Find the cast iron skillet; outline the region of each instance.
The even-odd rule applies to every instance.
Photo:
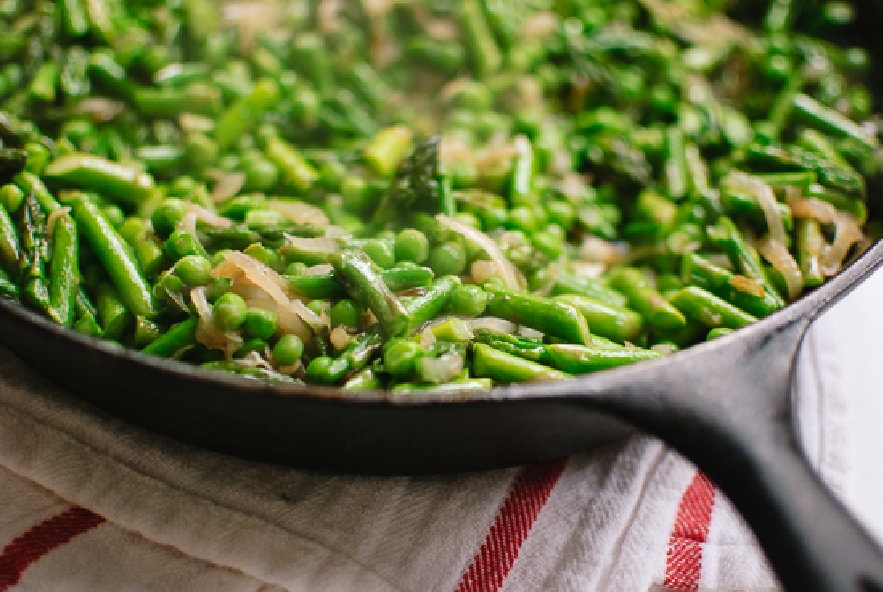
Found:
[[[797,349],[810,322],[883,264],[883,240],[830,282],[774,315],[730,335],[665,358],[558,383],[526,384],[457,396],[396,397],[384,392],[349,394],[326,388],[270,387],[257,382],[153,358],[68,331],[10,302],[0,299],[0,339],[33,367],[102,409],[140,425],[194,445],[250,459],[324,471],[373,474],[420,474],[480,470],[561,457],[625,437],[635,427],[659,436],[697,464],[730,497],[754,531],[782,582],[792,591],[883,591],[883,553],[826,488],[806,462],[794,431],[791,383]]]
[[[814,319],[883,264],[882,240],[835,278],[778,313],[730,335],[659,360],[611,370],[560,383],[525,384],[458,396],[422,395],[416,400],[381,392],[349,394],[321,387],[276,387],[150,357],[64,329],[10,302],[0,298],[0,341],[36,369],[103,410],[144,427],[194,445],[249,459],[323,471],[368,474],[428,474],[481,470],[557,458],[619,440],[638,429],[658,435],[698,465],[728,495],[754,531],[782,583],[791,591],[883,592],[883,552],[821,482],[806,461],[795,432],[791,384],[796,355],[804,333]],[[880,49],[878,25],[883,2],[862,2],[858,33],[864,46]],[[858,44],[852,34],[843,41]]]

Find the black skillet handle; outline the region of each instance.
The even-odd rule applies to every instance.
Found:
[[[590,405],[603,408],[665,439],[696,464],[726,493],[751,527],[785,589],[796,592],[883,592],[883,552],[855,519],[829,491],[806,461],[792,427],[791,402],[791,381],[798,347],[809,324],[808,317],[792,316],[772,331],[759,327],[746,328],[744,333],[707,344],[691,359],[692,365],[658,363],[652,372],[644,372],[637,383],[599,385]]]

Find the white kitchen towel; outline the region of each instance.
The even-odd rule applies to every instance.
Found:
[[[186,446],[103,415],[37,375],[4,349],[0,351],[0,590],[382,590],[447,591],[584,590],[588,591],[703,590],[776,590],[775,580],[741,519],[709,481],[691,465],[652,437],[636,437],[591,453],[524,468],[438,478],[373,478],[319,475],[235,459]],[[801,425],[810,457],[835,487],[844,480],[845,441],[843,423],[847,396],[838,387],[838,348],[824,319],[814,327],[803,349],[799,376]],[[856,322],[866,311],[848,309],[841,307]]]

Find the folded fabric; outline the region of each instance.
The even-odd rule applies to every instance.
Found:
[[[6,350],[0,349],[0,560],[0,592],[7,590],[442,590],[473,591],[546,590],[632,591],[655,590],[776,590],[776,582],[752,537],[722,494],[690,464],[652,437],[640,436],[592,452],[524,468],[436,478],[376,478],[319,475],[230,458],[157,436],[97,411],[37,375]],[[837,386],[837,345],[822,322],[813,327],[802,352],[799,377],[801,425],[811,458],[834,485],[843,481],[845,395]]]

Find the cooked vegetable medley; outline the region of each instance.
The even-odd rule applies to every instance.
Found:
[[[521,381],[554,380],[651,359],[734,330],[774,312],[833,275],[864,243],[866,180],[879,172],[879,135],[862,77],[870,66],[866,51],[824,41],[854,18],[852,5],[841,1],[607,0],[301,0],[221,3],[210,0],[0,0],[0,293],[70,328],[160,356],[259,379],[411,393],[433,389],[462,391]]]

